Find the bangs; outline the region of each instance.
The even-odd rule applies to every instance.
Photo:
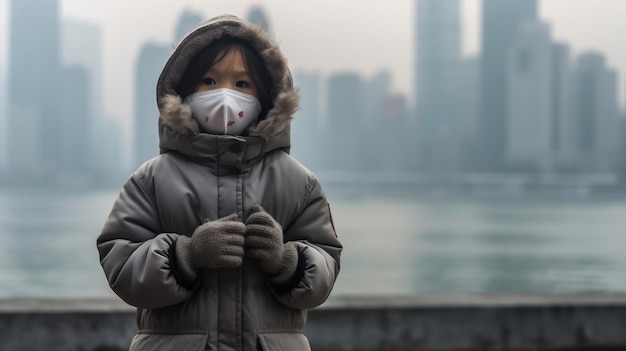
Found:
[[[260,119],[265,118],[266,114],[272,107],[272,80],[261,56],[247,41],[226,37],[214,41],[195,56],[187,68],[176,90],[176,91],[183,101],[194,92],[196,88],[203,78],[205,72],[215,65],[223,60],[228,54],[234,50],[242,55],[244,65],[253,82],[257,88],[262,109],[260,115]]]

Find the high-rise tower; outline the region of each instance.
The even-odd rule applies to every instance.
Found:
[[[331,75],[328,79],[327,86],[328,122],[325,126],[324,133],[327,137],[323,152],[328,155],[333,155],[333,157],[328,157],[324,166],[325,170],[345,172],[356,172],[362,170],[360,136],[358,132],[350,132],[363,126],[363,101],[364,83],[362,77],[355,73],[349,72],[342,72]]]
[[[21,179],[55,175],[61,148],[59,137],[60,120],[60,93],[57,85],[61,77],[60,72],[60,61],[58,0],[43,1],[33,0],[10,1],[10,18],[9,56],[8,65],[9,71],[7,84],[9,108],[8,115],[8,129],[12,131],[8,136],[8,148],[9,170],[12,174]]]
[[[5,175],[7,165],[6,164],[6,160],[7,156],[6,152],[7,148],[6,141],[8,136],[6,127],[7,107],[5,88],[6,73],[0,63],[0,179]]]
[[[273,32],[270,23],[269,17],[266,13],[263,7],[259,5],[251,7],[246,17],[248,21],[262,28],[269,36],[273,36]]]
[[[480,139],[478,165],[482,171],[501,171],[505,166],[505,154],[507,138],[507,88],[508,84],[507,75],[507,65],[509,52],[523,23],[536,20],[537,14],[537,0],[482,0],[482,54],[480,86],[480,129]]]
[[[85,159],[74,156],[72,168],[77,171],[94,173],[99,175],[105,174],[113,168],[111,164],[106,164],[103,160],[110,158],[105,154],[111,152],[111,147],[101,147],[109,142],[103,138],[104,120],[104,112],[102,66],[102,37],[100,28],[95,24],[89,22],[72,19],[64,19],[61,24],[62,41],[61,50],[62,65],[66,66],[63,82],[66,87],[67,99],[75,103],[64,105],[64,118],[68,118],[68,125],[72,126],[66,139],[71,139],[70,149],[83,149],[79,150],[72,150],[72,154],[79,152]],[[86,94],[83,102],[77,98]],[[82,112],[80,107],[88,109]],[[83,168],[77,167],[82,164]],[[79,72],[84,69],[84,73]],[[82,84],[87,84],[83,88]],[[80,123],[76,127],[75,123]]]
[[[552,41],[549,24],[543,23],[533,23],[529,22],[522,27],[516,41],[514,41],[509,55],[507,69],[507,91],[506,132],[507,138],[505,158],[505,163],[517,170],[523,170],[530,171],[534,170],[551,171],[555,165],[559,131],[559,89],[562,89],[561,81],[557,80],[558,69],[564,62],[555,62],[556,48]]]
[[[175,45],[186,36],[194,27],[198,25],[202,22],[203,18],[199,13],[189,10],[185,10],[181,15],[177,23],[175,31]]]
[[[134,156],[132,166],[134,168],[151,158],[159,155],[159,134],[157,124],[159,113],[156,100],[155,89],[159,75],[165,64],[171,51],[168,46],[153,42],[149,42],[142,45],[135,67],[135,90],[134,107],[135,117],[133,129]]]
[[[321,92],[322,82],[321,75],[317,72],[296,71],[294,74],[294,85],[299,90],[301,98],[300,103],[300,108],[297,113],[290,126],[291,130],[291,139],[298,142],[292,143],[291,154],[307,166],[315,169],[322,165],[324,160],[323,154],[319,152],[319,146],[324,136],[321,132],[322,130]]]
[[[159,135],[157,123],[159,113],[156,102],[155,89],[159,76],[172,51],[171,46],[154,42],[147,42],[142,46],[136,63],[135,78],[135,94],[134,105],[135,116],[133,128],[134,155],[132,166],[135,167],[159,154]],[[176,26],[174,34],[174,46],[193,28],[202,21],[202,16],[194,12],[184,11],[181,15]]]
[[[458,75],[461,61],[460,52],[460,13],[459,0],[418,0],[417,5],[417,15],[416,76],[415,83],[417,120],[418,155],[420,168],[424,171],[441,171],[449,169],[452,131],[458,123],[454,122],[460,117],[454,107],[455,86],[458,86]]]
[[[576,64],[575,77],[574,117],[577,125],[575,140],[581,157],[584,171],[601,172],[613,171],[615,166],[623,156],[619,154],[620,143],[619,136],[619,114],[617,89],[618,83],[617,72],[608,66],[606,58],[602,54],[595,52],[586,52],[578,56]]]

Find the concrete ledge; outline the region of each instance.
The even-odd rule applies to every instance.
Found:
[[[23,351],[54,351],[58,350],[71,351],[115,351],[128,350],[129,343],[136,332],[135,313],[133,309],[119,300],[89,299],[71,300],[25,299],[0,300],[0,350]]]
[[[458,351],[511,350],[626,350],[626,295],[481,295],[459,294],[455,295],[425,295],[390,297],[342,297],[331,300],[322,308],[312,311],[307,329],[314,350],[454,350]]]
[[[306,332],[315,351],[348,350],[427,350],[431,351],[538,350],[626,350],[626,294],[560,295],[477,295],[467,294],[445,295],[428,295],[370,297],[360,296],[332,297],[325,305],[310,312]],[[48,300],[44,299],[0,300],[0,350],[25,350],[112,351],[127,350],[130,341],[136,332],[134,309],[118,300],[98,299]]]

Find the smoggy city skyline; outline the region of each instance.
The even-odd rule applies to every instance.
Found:
[[[314,24],[304,22],[292,23],[293,31],[281,26],[300,17],[298,10],[285,16],[285,6],[274,5],[270,2],[252,3],[240,10],[237,5],[222,8],[219,2],[211,3],[211,10],[185,3],[180,12],[172,11],[166,15],[159,15],[158,11],[147,13],[130,28],[128,22],[137,17],[136,8],[123,8],[113,1],[107,5],[97,4],[101,20],[94,19],[92,9],[83,9],[72,15],[79,7],[71,1],[59,1],[52,10],[38,12],[37,2],[28,3],[14,2],[21,10],[11,14],[19,20],[11,22],[20,40],[35,43],[35,48],[53,40],[41,41],[32,29],[47,23],[51,12],[57,12],[58,21],[64,29],[53,24],[54,30],[65,33],[63,38],[58,38],[75,62],[62,58],[62,65],[92,66],[100,78],[84,80],[81,72],[74,70],[74,90],[65,90],[65,99],[73,99],[77,102],[90,100],[90,115],[93,123],[81,126],[82,131],[71,135],[115,135],[115,142],[106,141],[99,143],[92,139],[95,149],[105,150],[102,146],[114,144],[126,158],[137,146],[147,148],[137,159],[144,160],[152,154],[156,144],[153,118],[157,113],[153,95],[153,84],[168,53],[182,35],[176,23],[169,25],[170,16],[178,21],[184,13],[193,13],[192,24],[183,26],[187,29],[204,18],[227,12],[246,18],[252,8],[260,8],[268,16],[269,32],[274,33],[290,61],[290,67],[297,76],[296,83],[303,84],[299,78],[313,79],[302,87],[304,103],[323,105],[329,109],[305,118],[315,120],[319,117],[343,123],[349,128],[356,125],[379,132],[384,129],[385,121],[379,119],[390,111],[390,107],[396,110],[392,115],[402,116],[401,122],[407,124],[408,129],[386,131],[397,138],[402,132],[421,131],[422,135],[406,135],[405,139],[419,141],[419,145],[388,145],[404,152],[420,149],[418,169],[425,171],[461,171],[476,154],[485,154],[476,143],[479,139],[488,150],[495,150],[499,153],[488,157],[486,169],[498,170],[491,165],[502,163],[515,152],[523,154],[517,162],[534,164],[547,155],[540,168],[546,171],[558,167],[559,159],[575,159],[567,155],[554,153],[547,145],[543,153],[529,155],[529,150],[522,141],[522,151],[512,148],[505,153],[505,147],[514,147],[505,138],[506,134],[517,135],[523,142],[529,136],[505,128],[516,120],[525,121],[528,93],[504,96],[498,93],[510,88],[527,91],[556,84],[557,89],[568,88],[567,95],[544,94],[550,105],[544,105],[533,112],[541,123],[554,119],[551,123],[555,128],[546,125],[544,142],[560,149],[577,148],[581,140],[589,140],[594,145],[597,136],[592,135],[597,125],[584,135],[574,129],[588,123],[599,123],[599,116],[616,117],[609,102],[594,107],[595,95],[602,94],[609,99],[622,99],[622,93],[609,89],[622,83],[622,70],[616,65],[610,49],[581,48],[581,42],[564,39],[557,34],[563,23],[549,19],[542,4],[554,4],[555,0],[538,1],[524,18],[510,22],[508,35],[504,35],[501,18],[508,18],[508,12],[518,13],[497,2],[489,3],[485,19],[481,18],[480,2],[467,0],[454,0],[430,3],[435,7],[429,7],[426,0],[419,2],[420,8],[416,9],[417,2],[405,2],[404,10],[410,10],[410,14],[396,12],[403,8],[397,3],[376,9],[374,4],[352,2],[352,8],[344,8],[345,2],[328,16],[318,16]],[[511,63],[506,58],[508,46],[521,38],[523,21],[539,21],[524,31],[526,44],[519,48],[517,55],[521,61],[532,51],[534,55],[542,55],[550,60],[559,58],[547,47],[534,45],[542,41],[562,49],[558,66],[563,68],[563,78],[552,82],[533,80],[523,83],[517,80],[480,78],[487,85],[480,88],[483,99],[480,104],[503,102],[498,109],[479,111],[476,107],[478,97],[469,93],[478,89],[478,60],[483,64],[483,72],[513,73]],[[21,93],[12,96],[25,100],[28,87],[22,87],[22,80],[7,80],[7,75],[27,79],[42,79],[28,67],[37,67],[39,57],[54,57],[53,51],[60,49],[54,46],[54,50],[42,51],[37,57],[13,58],[10,75],[0,70],[0,78],[9,83],[9,91]],[[14,114],[9,118],[31,139],[31,143],[18,136],[8,143],[15,150],[33,150],[22,146],[43,143],[42,153],[64,147],[59,138],[46,141],[48,127],[28,124]],[[579,89],[591,89],[590,100],[577,107],[586,113],[562,115],[572,122],[558,122],[561,115],[552,113],[562,106],[575,107],[574,95],[585,91]],[[35,161],[39,158],[51,164],[58,164],[56,158],[43,155],[20,159],[13,154],[13,163],[17,160],[23,169],[41,173]],[[38,115],[52,111],[44,105],[20,100],[12,111],[21,116],[36,105],[44,110],[34,113]],[[574,69],[571,80],[582,74],[600,79],[597,85],[590,85],[592,81],[568,84],[565,79],[570,68]],[[318,101],[310,98],[316,86],[329,90],[329,95]],[[480,35],[473,22],[481,20],[481,24],[494,23],[485,33],[494,33],[489,36]],[[356,136],[350,143],[347,154],[355,154],[363,151]],[[361,115],[344,102],[350,98],[365,112],[375,112],[372,116]],[[450,50],[436,54],[430,43],[444,42]],[[54,101],[53,90],[46,94],[36,93],[38,101]],[[341,138],[342,129],[331,128],[326,135],[332,139]],[[357,170],[371,163],[365,158],[345,170]],[[28,51],[29,44],[17,41],[10,46]],[[616,134],[607,147],[615,152],[619,138]],[[422,110],[413,114],[412,104],[415,100],[422,104]],[[575,14],[585,9],[576,7],[577,1],[566,10]],[[401,35],[389,30],[387,24],[403,28]],[[443,40],[425,33],[448,32]],[[45,137],[39,138],[33,133],[25,133],[34,127]],[[319,34],[301,30],[312,26],[319,28]],[[52,68],[43,72],[55,71],[56,64],[49,60],[43,60]],[[151,27],[170,30],[167,35],[161,35]],[[617,122],[612,120],[605,128],[616,130]],[[416,83],[426,89],[420,94],[415,94]],[[407,58],[414,63],[405,66],[397,63]],[[536,61],[536,69],[553,69]],[[132,44],[138,38],[142,38],[137,52]],[[570,66],[584,56],[583,66]],[[379,125],[375,128],[363,126],[375,120]],[[117,122],[115,126],[99,122],[103,119]],[[55,86],[69,84],[68,80],[59,79]],[[593,153],[583,157],[597,159],[600,154]],[[560,140],[565,137],[574,139],[563,145]],[[609,166],[598,165],[595,169],[601,172]],[[137,117],[145,118],[145,123],[137,125]],[[422,121],[416,126],[409,126],[416,118]],[[69,115],[55,113],[65,120],[69,121]],[[502,117],[506,116],[518,116],[508,122]],[[593,44],[607,44],[601,40],[592,40]],[[370,97],[365,98],[356,92],[361,90]],[[498,136],[491,142],[483,143],[491,136]],[[463,155],[470,148],[474,156]],[[59,77],[67,77],[66,73],[58,71]],[[342,95],[342,99],[333,101],[332,97]],[[332,37],[325,37],[331,27]],[[91,52],[96,58],[82,55]],[[316,149],[314,144],[306,147],[310,150]],[[429,79],[423,72],[435,75]],[[444,109],[453,105],[456,111]],[[505,105],[504,100],[510,100],[513,104]],[[594,13],[587,8],[587,17]],[[530,2],[515,2],[524,6]],[[477,43],[478,37],[486,43]],[[448,118],[453,117],[462,119],[455,121]],[[335,165],[340,169],[347,164]],[[312,8],[309,17],[316,13]],[[341,21],[344,26],[334,26]],[[415,65],[415,58],[422,63]],[[444,68],[440,62],[448,62]],[[44,124],[48,119],[40,117]],[[333,19],[338,13],[344,15]],[[562,132],[564,137],[555,137]],[[365,134],[357,134],[363,139]],[[37,85],[30,88],[43,88]]]
[[[141,0],[130,2],[120,0],[92,3],[79,0],[61,0],[60,16],[90,22],[101,27],[103,47],[104,101],[108,114],[125,121],[131,117],[131,87],[124,83],[123,77],[130,77],[142,43],[152,41],[175,45],[171,34],[181,12],[187,9],[209,17],[224,13],[230,13],[244,17],[251,6],[262,5],[270,16],[274,32],[288,58],[293,70],[315,70],[325,74],[347,70],[370,76],[382,69],[389,69],[393,76],[392,86],[395,90],[408,96],[412,95],[415,1],[401,0],[384,3],[370,0],[333,2],[327,0],[301,4],[281,2],[277,0],[217,1],[207,2],[192,0],[172,2],[164,0],[151,1]],[[574,53],[592,50],[601,52],[607,57],[609,65],[619,70],[622,86],[626,69],[626,52],[618,36],[610,33],[626,32],[626,25],[620,18],[626,11],[626,2],[619,0],[543,0],[539,2],[539,19],[550,23],[555,40],[568,42]],[[462,20],[462,54],[476,55],[480,47],[480,0],[465,0],[461,2]],[[0,52],[5,53],[8,44],[6,23],[8,0],[0,0]],[[6,70],[7,58],[0,54],[0,65]],[[328,54],[314,55],[322,50]]]

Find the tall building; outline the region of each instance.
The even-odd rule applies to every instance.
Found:
[[[7,22],[7,6],[5,1],[1,7],[2,11],[0,11],[0,52],[3,54],[0,54],[0,178],[3,178],[7,170],[7,159],[8,155],[7,151],[8,147],[7,140],[8,136],[7,131],[7,109],[6,89],[7,71],[5,67],[5,53],[8,51],[6,45],[8,29]]]
[[[358,149],[360,154],[360,170],[367,171],[381,171],[381,157],[383,154],[382,145],[390,138],[395,138],[399,136],[389,134],[393,129],[386,124],[392,119],[386,117],[387,108],[391,91],[392,77],[389,70],[380,70],[370,78],[363,81],[362,96],[360,104],[362,113],[360,119],[358,127],[360,140]],[[384,155],[384,157],[391,158],[397,157],[399,155]],[[367,140],[378,140],[380,143],[367,142]],[[397,122],[402,120],[393,118]]]
[[[626,115],[623,111],[620,120],[620,129],[619,127],[620,135],[620,154],[622,155],[626,154]],[[618,162],[617,167],[618,173],[622,184],[626,184],[626,158],[621,157]]]
[[[322,126],[321,81],[321,75],[317,72],[309,72],[299,71],[294,73],[294,85],[298,90],[300,94],[300,107],[291,124],[291,154],[306,166],[313,170],[320,168],[323,163],[325,156],[320,151],[325,136],[322,133],[323,124]]]
[[[554,167],[556,149],[554,143],[558,134],[557,120],[553,106],[556,101],[553,78],[554,78],[553,49],[549,25],[542,23],[529,23],[521,26],[516,39],[512,44],[508,59],[506,99],[508,103],[506,113],[506,164],[525,171],[550,170]]]
[[[99,132],[96,137],[96,141],[101,141],[102,145],[106,145],[107,152],[101,152],[101,163],[109,167],[103,167],[93,174],[92,178],[95,184],[102,186],[110,186],[114,188],[119,189],[123,183],[127,178],[129,171],[133,171],[120,166],[122,163],[122,156],[127,154],[127,150],[123,138],[123,133],[118,119],[112,116],[107,116],[96,122]]]
[[[416,72],[415,87],[416,97],[417,137],[419,142],[418,153],[419,164],[422,171],[448,171],[451,167],[451,159],[450,154],[455,149],[452,144],[457,139],[457,131],[458,119],[462,117],[454,110],[455,86],[458,87],[461,61],[460,51],[461,45],[460,34],[460,13],[459,0],[418,0],[417,5],[417,19]]]
[[[266,13],[265,9],[259,5],[256,5],[251,7],[247,15],[246,16],[246,20],[262,28],[269,36],[273,36],[273,33],[270,22],[269,17]]]
[[[172,51],[172,46],[153,42],[148,42],[142,46],[136,62],[135,71],[134,119],[133,130],[133,154],[132,167],[134,168],[151,158],[159,154],[158,118],[159,114],[156,100],[155,89],[159,76]],[[174,34],[175,45],[191,30],[202,21],[202,15],[189,11],[184,11],[178,20]]]
[[[5,174],[7,166],[7,148],[6,141],[8,136],[6,124],[7,114],[7,106],[6,93],[5,82],[6,74],[0,62],[0,178],[2,178]]]
[[[61,145],[59,140],[61,111],[59,89],[55,84],[60,81],[59,8],[57,0],[40,1],[36,0],[15,0],[10,2],[10,15],[9,62],[8,92],[9,110],[8,129],[12,131],[8,136],[8,147],[9,169],[13,176],[22,180],[32,178],[53,177],[56,173],[59,162]]]
[[[93,121],[90,117],[91,101],[90,76],[85,68],[77,65],[64,67],[63,71],[62,92],[61,100],[62,104],[61,111],[63,117],[59,121],[60,125],[58,138],[60,143],[60,155],[58,167],[59,176],[68,181],[85,180],[91,172],[90,165],[92,158],[90,154],[90,132]]]
[[[361,156],[362,144],[371,141],[361,137],[363,129],[363,99],[364,83],[362,78],[358,74],[345,72],[334,74],[329,77],[327,97],[328,107],[328,118],[324,132],[327,137],[325,145],[324,155],[333,155],[325,159],[324,170],[342,172],[355,172],[361,170],[362,164]]]
[[[537,0],[506,1],[500,0],[482,0],[482,53],[480,91],[480,136],[481,144],[478,151],[478,167],[484,171],[502,171],[505,167],[505,153],[508,136],[506,122],[508,88],[507,65],[509,52],[522,24],[526,22],[534,21],[537,17]]]
[[[480,94],[477,88],[479,84],[479,59],[475,57],[471,57],[460,60],[456,82],[450,89],[450,106],[453,116],[456,116],[456,120],[451,125],[449,129],[455,133],[445,142],[449,150],[448,155],[450,159],[447,167],[449,171],[469,171],[475,168],[474,163],[475,153],[479,137],[479,121],[478,114],[479,98]]]
[[[620,145],[619,122],[620,117],[617,93],[617,73],[607,66],[605,58],[601,54],[588,52],[583,54],[578,57],[576,68],[574,110],[577,124],[577,143],[582,161],[583,170],[589,172],[605,172],[614,171],[620,157],[619,150]]]
[[[370,140],[377,140],[377,142],[363,143],[372,146],[365,152],[371,155],[370,162],[372,163],[371,168],[378,172],[386,173],[407,172],[414,172],[416,169],[412,155],[415,149],[414,145],[415,139],[412,135],[414,135],[414,129],[410,124],[407,101],[404,95],[388,92],[382,96],[383,100],[383,111],[378,117],[374,134]]]
[[[101,161],[107,158],[104,154],[110,152],[110,148],[101,146],[109,144],[109,140],[103,140],[101,127],[105,109],[103,97],[103,89],[104,85],[102,71],[102,35],[99,27],[93,23],[67,18],[62,20],[62,45],[61,56],[63,66],[72,67],[69,72],[74,72],[72,76],[79,84],[82,80],[80,70],[84,70],[87,88],[72,94],[87,92],[90,94],[86,98],[88,103],[86,112],[75,111],[75,113],[82,113],[80,118],[75,121],[89,128],[82,134],[88,139],[84,148],[89,157],[89,162],[84,165],[88,171],[97,174],[105,173],[113,167],[119,167],[119,161],[114,164],[107,164]],[[68,86],[69,90],[75,90],[76,86]],[[85,141],[76,141],[82,144]]]
[[[574,73],[570,57],[570,49],[566,44],[560,43],[554,43],[552,50],[552,94],[554,101],[552,105],[553,137],[552,145],[555,152],[555,157],[556,167],[558,171],[570,171],[575,168],[578,161],[578,153],[576,152],[575,133],[575,129],[574,84]]]
[[[175,31],[175,37],[174,39],[176,44],[181,40],[196,26],[202,22],[204,18],[198,13],[190,10],[185,10],[181,15],[177,23]]]
[[[135,84],[134,107],[135,116],[133,128],[133,135],[134,157],[132,162],[132,168],[135,168],[144,162],[158,155],[159,151],[158,119],[159,113],[156,100],[155,89],[159,75],[165,64],[171,51],[168,46],[150,42],[143,45],[138,56],[135,67]]]

